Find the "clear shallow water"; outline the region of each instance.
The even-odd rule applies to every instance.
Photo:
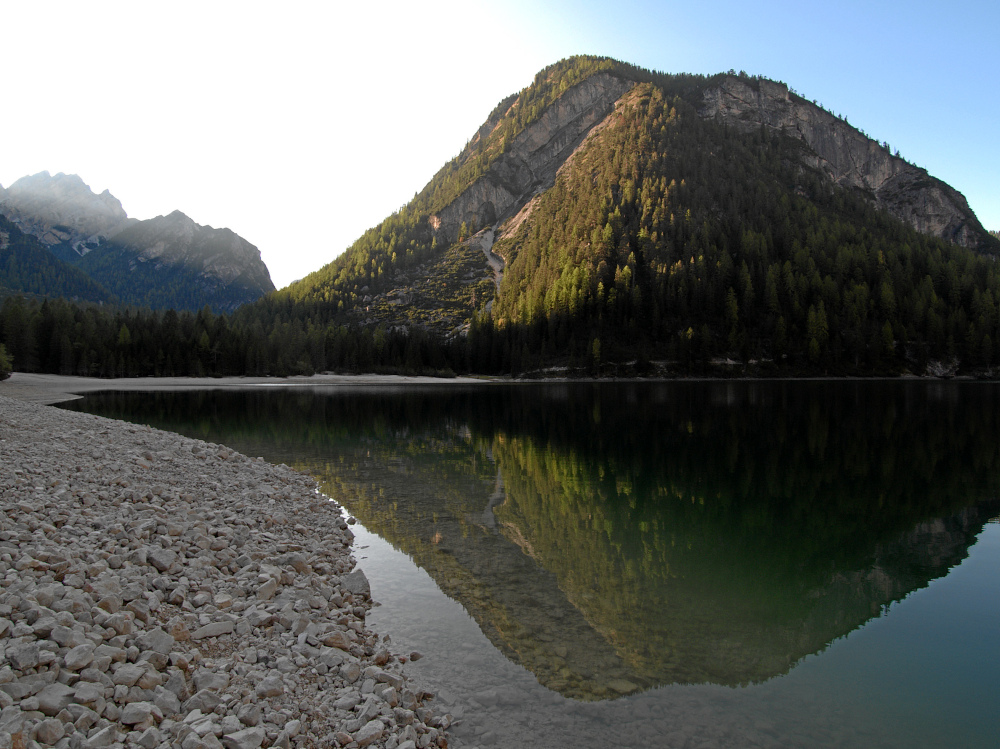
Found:
[[[458,718],[455,745],[609,746],[995,746],[1000,731],[996,693],[1000,674],[1000,525],[987,522],[1000,513],[1000,398],[992,386],[970,383],[673,383],[668,384],[291,392],[108,394],[78,402],[84,409],[179,431],[309,471],[362,521],[356,553],[382,606],[371,615],[376,628],[390,634],[398,651],[425,654],[410,670]]]
[[[994,746],[1000,728],[995,717],[1000,607],[996,577],[1000,562],[1000,526],[990,523],[964,563],[949,577],[893,606],[889,616],[877,619],[832,644],[822,655],[809,655],[785,677],[742,689],[706,686],[669,686],[608,702],[576,703],[540,686],[530,672],[511,663],[494,648],[460,605],[443,597],[431,577],[408,562],[409,558],[363,528],[358,533],[359,560],[371,577],[380,581],[378,597],[382,605],[369,619],[379,631],[392,631],[394,646],[402,650],[419,649],[426,657],[409,668],[423,682],[437,684],[446,703],[466,710],[462,736],[475,743],[479,729],[493,732],[502,746],[514,741],[549,747],[594,746],[897,746],[901,747]],[[473,702],[479,694],[492,704],[494,691],[499,704],[485,708]]]

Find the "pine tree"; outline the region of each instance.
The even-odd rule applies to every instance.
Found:
[[[9,378],[13,370],[13,364],[3,344],[0,344],[0,381]]]

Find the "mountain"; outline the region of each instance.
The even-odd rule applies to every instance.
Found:
[[[0,298],[14,295],[57,296],[75,301],[103,303],[116,301],[112,294],[81,270],[57,258],[34,236],[24,233],[10,220],[0,214]]]
[[[76,266],[123,303],[157,308],[198,309],[206,305],[217,311],[230,311],[275,289],[257,248],[230,230],[199,225],[179,211],[142,222],[128,218],[120,202],[106,190],[98,196],[76,175],[41,173],[18,180],[0,194],[0,214],[25,234],[33,237],[57,259]],[[37,289],[33,292],[51,296],[62,295],[58,283],[46,289]]]
[[[115,229],[129,220],[120,202],[106,190],[99,195],[94,194],[79,176],[60,173],[54,176],[44,171],[37,174],[19,179],[0,195],[0,212],[27,234],[34,235],[60,259],[72,261],[97,246]]]
[[[21,367],[98,373],[307,374],[318,371],[457,372],[563,375],[966,375],[994,377],[1000,364],[1000,239],[984,230],[960,193],[779,82],[732,72],[709,77],[648,71],[607,58],[574,57],[543,69],[527,88],[502,100],[457,156],[443,166],[408,204],[365,233],[333,262],[279,292],[229,252],[255,265],[257,250],[221,230],[199,227],[181,214],[122,225],[72,245],[87,252],[75,262],[125,303],[194,308],[208,298],[217,310],[232,310],[246,296],[263,295],[228,316],[171,317],[86,310],[93,336],[72,351],[43,354],[48,322],[63,312],[33,302],[0,318],[28,318],[27,334],[7,347]],[[0,195],[0,212],[10,209],[10,190]]]
[[[230,311],[275,289],[256,247],[230,230],[199,225],[179,211],[144,221],[129,222],[116,229],[104,243],[81,258],[78,265],[93,278],[130,303],[157,308],[199,309],[206,304],[215,310]]]
[[[762,127],[802,141],[808,147],[801,156],[803,164],[822,173],[834,184],[859,190],[877,205],[924,234],[938,237],[962,246],[996,254],[997,247],[974,215],[963,195],[947,184],[890,152],[889,143],[878,143],[820,107],[791,92],[786,85],[767,80],[727,76],[717,85],[706,89],[699,116],[719,120],[749,133]]]
[[[420,328],[454,339],[470,332],[469,365],[475,369],[537,369],[552,365],[599,368],[610,362],[657,359],[675,370],[718,359],[830,371],[896,371],[955,362],[984,367],[1000,362],[999,278],[991,258],[1000,255],[1000,241],[983,228],[960,193],[779,82],[733,73],[709,77],[655,73],[606,58],[576,57],[543,69],[528,88],[502,101],[457,157],[444,166],[409,204],[363,235],[336,260],[277,294],[309,321],[334,321],[393,329]]]

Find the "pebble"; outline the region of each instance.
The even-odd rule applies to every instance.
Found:
[[[0,680],[0,746],[180,749],[339,746],[393,748],[447,746],[448,737],[427,701],[430,694],[411,685],[401,663],[417,658],[394,655],[364,621],[373,603],[369,583],[351,555],[353,535],[338,505],[320,493],[311,477],[214,445],[145,427],[0,397]]]

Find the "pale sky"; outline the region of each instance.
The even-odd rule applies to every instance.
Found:
[[[1000,85],[1000,4],[994,0],[935,2],[797,2],[716,0],[583,2],[383,2],[370,4],[329,2],[60,2],[0,0],[4,103],[0,119],[0,185],[43,170],[78,174],[96,192],[111,190],[131,217],[145,219],[179,209],[201,224],[230,228],[257,246],[278,288],[332,261],[364,231],[407,202],[461,148],[500,100],[530,84],[537,70],[572,54],[606,55],[655,70],[709,74],[734,69],[784,81],[808,99],[814,99],[962,192],[987,229],[1000,229]]]

